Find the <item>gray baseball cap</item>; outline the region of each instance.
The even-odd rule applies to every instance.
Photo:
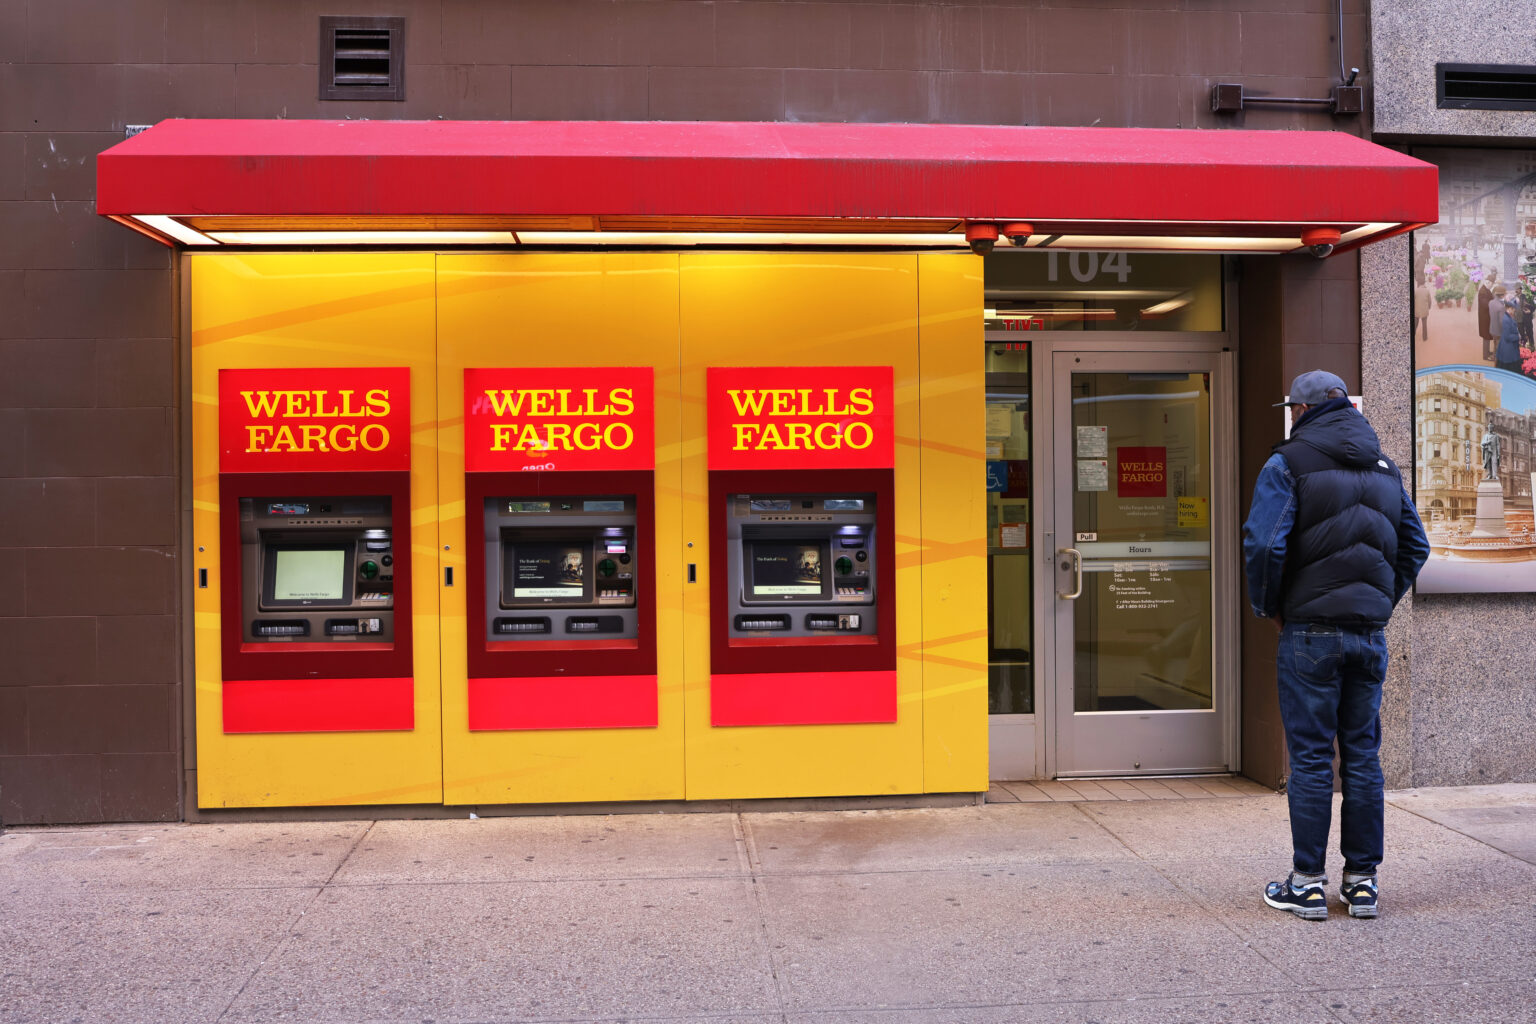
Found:
[[[1292,383],[1287,400],[1275,404],[1275,406],[1318,405],[1328,400],[1327,395],[1330,390],[1337,389],[1347,396],[1348,388],[1342,379],[1331,373],[1320,369],[1305,372],[1297,376]]]

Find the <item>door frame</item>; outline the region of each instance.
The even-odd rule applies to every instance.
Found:
[[[1054,510],[1040,501],[1053,493],[1056,465],[1052,369],[1057,353],[1194,353],[1215,355],[1216,390],[1226,398],[1213,400],[1211,434],[1213,440],[1212,625],[1213,682],[1227,772],[1241,770],[1239,635],[1242,600],[1238,529],[1237,354],[1229,332],[1048,332],[1030,335],[1032,463],[1031,542],[1034,549],[1033,649],[1035,654],[1035,701],[1033,715],[994,715],[989,718],[990,761],[993,778],[1018,778],[1032,761],[1032,779],[1051,779],[1059,776],[1057,679],[1061,666],[1055,640],[1056,548],[1063,546],[1046,526],[1054,524]],[[1019,331],[987,331],[985,341],[1020,341]],[[1072,772],[1069,776],[1086,778],[1124,775],[1123,769]],[[1228,510],[1218,518],[1215,509]]]
[[[1070,539],[1049,535],[1048,526],[1056,527],[1055,491],[1058,453],[1069,451],[1070,438],[1058,441],[1055,434],[1057,412],[1053,368],[1058,356],[1123,353],[1143,357],[1194,355],[1211,357],[1213,378],[1210,433],[1211,499],[1212,676],[1214,713],[1220,748],[1216,763],[1189,765],[1180,770],[1147,770],[1147,775],[1234,771],[1240,766],[1240,688],[1237,676],[1241,600],[1236,500],[1238,491],[1235,358],[1224,334],[1095,334],[1091,343],[1055,339],[1036,351],[1032,365],[1040,391],[1038,424],[1045,427],[1038,451],[1039,494],[1052,496],[1052,503],[1035,512],[1040,537],[1037,564],[1041,571],[1037,587],[1037,637],[1043,640],[1041,678],[1050,682],[1038,692],[1043,707],[1047,777],[1102,777],[1128,774],[1123,767],[1064,769],[1062,729],[1070,709],[1062,706],[1063,673],[1071,673],[1073,653],[1056,643],[1058,605],[1055,564],[1057,549],[1072,546]]]

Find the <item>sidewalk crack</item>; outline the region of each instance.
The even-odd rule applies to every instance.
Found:
[[[276,957],[285,944],[294,936],[297,928],[310,910],[314,908],[325,892],[332,884],[341,870],[378,822],[370,821],[367,826],[355,839],[326,880],[319,885],[309,900],[290,921],[287,927],[265,954],[260,957],[214,1020],[221,1021],[226,1019],[233,1007],[265,965]]]
[[[778,1016],[783,1024],[788,1022],[785,986],[778,960],[774,952],[771,935],[769,931],[765,899],[761,877],[762,867],[757,851],[755,839],[744,814],[738,811],[732,818],[733,833],[739,859],[748,877],[754,905],[757,914],[759,937],[769,966],[774,987]]]

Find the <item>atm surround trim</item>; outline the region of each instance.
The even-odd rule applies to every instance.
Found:
[[[316,732],[390,731],[411,730],[414,726],[414,679],[410,677],[389,678],[357,678],[226,680],[223,690],[224,732],[233,734]]]
[[[773,471],[747,470],[709,470],[708,502],[710,550],[719,563],[710,580],[711,676],[776,673],[823,673],[872,672],[895,669],[894,469],[786,469]],[[794,493],[836,495],[859,492],[876,494],[876,632],[873,643],[870,637],[730,638],[729,631],[730,585],[726,569],[727,535],[726,502],[730,494]],[[804,614],[804,604],[792,604],[787,613]]]
[[[532,676],[489,678],[472,677],[468,679],[468,728],[472,731],[497,731],[612,728],[655,728],[659,723],[659,699],[656,675],[591,675],[574,677],[540,677]]]
[[[414,675],[412,613],[412,561],[409,543],[397,547],[394,569],[395,640],[391,646],[373,642],[322,644],[312,640],[302,643],[247,644],[243,640],[242,580],[239,499],[279,494],[384,495],[391,499],[392,535],[409,538],[410,474],[407,470],[350,473],[221,473],[219,484],[220,522],[221,622],[222,679],[228,681],[409,678]]]
[[[588,494],[633,494],[635,499],[635,540],[647,574],[636,592],[637,634],[635,641],[601,640],[588,643],[557,640],[492,642],[482,637],[486,608],[483,556],[472,552],[466,563],[466,623],[468,676],[472,679],[520,678],[621,677],[648,679],[654,691],[656,668],[656,580],[654,472],[650,470],[608,471],[469,472],[465,474],[465,537],[483,537],[486,498],[532,498]]]
[[[747,673],[714,678],[711,690],[711,725],[717,727],[748,726],[773,726],[892,723],[897,720],[898,675],[894,668],[880,671]]]

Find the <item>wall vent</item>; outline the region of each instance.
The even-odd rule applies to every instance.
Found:
[[[1536,66],[1518,65],[1445,64],[1436,64],[1437,104],[1440,108],[1510,110],[1536,110]]]
[[[324,100],[367,100],[404,101],[404,17],[342,17],[322,16],[320,22],[319,73],[319,99]]]

